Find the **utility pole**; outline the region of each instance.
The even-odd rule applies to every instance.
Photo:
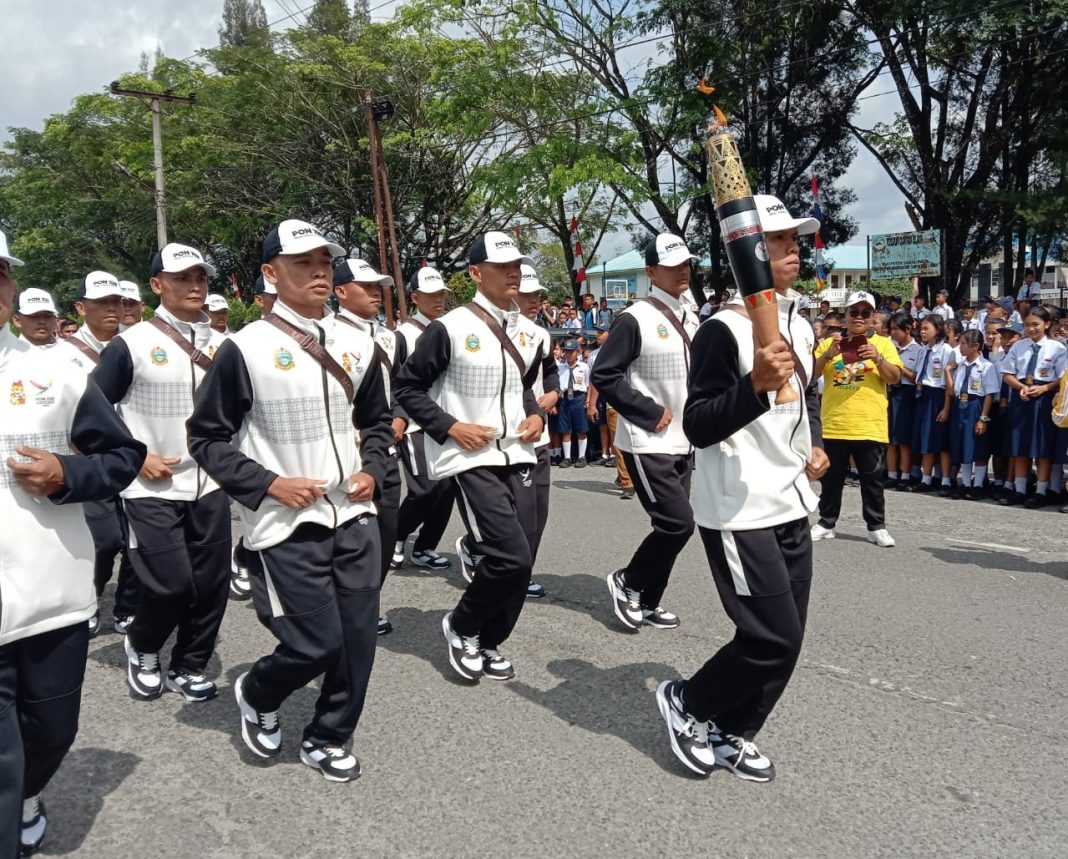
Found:
[[[137,98],[149,107],[152,114],[155,186],[154,186],[158,248],[162,249],[168,242],[167,231],[161,122],[162,110],[161,102],[188,104],[195,104],[196,94],[191,92],[188,96],[177,96],[170,89],[162,93],[155,93],[121,88],[117,80],[110,85],[110,93],[117,96]]]
[[[380,270],[386,273],[391,267],[396,287],[399,316],[402,321],[408,318],[405,295],[405,286],[399,261],[398,244],[386,163],[382,155],[378,124],[380,120],[394,116],[394,106],[386,99],[375,99],[372,90],[365,90],[365,107],[371,158],[371,164],[380,258]],[[392,300],[387,290],[385,296],[385,308],[388,327],[393,328]],[[388,228],[389,257],[386,250],[386,232]]]

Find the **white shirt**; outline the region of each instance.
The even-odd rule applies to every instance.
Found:
[[[1017,294],[1017,300],[1029,300],[1040,299],[1042,286],[1040,282],[1036,280],[1029,285],[1025,282],[1021,287]]]
[[[940,316],[945,320],[950,320],[955,318],[954,310],[947,304],[941,304],[934,307],[932,312]]]
[[[1000,392],[1000,375],[996,367],[989,361],[980,355],[974,362],[961,361],[956,370],[954,376],[954,396],[966,394],[970,397],[984,397],[988,395],[998,396]]]
[[[1061,343],[1048,337],[1044,337],[1037,343],[1029,338],[1023,338],[1013,345],[1002,364],[1003,372],[1014,376],[1020,381],[1026,383],[1033,355],[1037,349],[1037,360],[1034,366],[1033,383],[1045,385],[1060,379],[1068,363],[1068,349]]]

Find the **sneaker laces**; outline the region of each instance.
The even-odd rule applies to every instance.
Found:
[[[341,759],[348,756],[348,752],[342,747],[328,745],[320,747],[321,751],[329,757],[333,759]]]
[[[629,608],[640,610],[641,591],[624,586],[623,589]]]
[[[31,797],[26,798],[23,803],[22,818],[22,823],[26,824],[30,823],[38,817],[40,813],[40,793]]]
[[[201,674],[191,674],[187,672],[179,672],[178,677],[186,680],[189,684],[193,685],[207,682],[206,677]]]
[[[144,673],[159,673],[159,662],[158,653],[139,652],[138,657],[140,671]]]
[[[460,636],[461,644],[466,656],[479,657],[481,654],[479,635],[473,636]]]
[[[484,658],[488,659],[492,662],[499,661],[505,661],[497,649],[482,649],[481,653]]]
[[[682,731],[685,735],[693,738],[698,743],[704,745],[708,743],[710,724],[708,721],[700,721],[691,715],[687,715],[687,720],[682,727]]]
[[[257,718],[259,726],[264,733],[273,733],[278,727],[278,711],[273,711],[267,712],[257,711]]]

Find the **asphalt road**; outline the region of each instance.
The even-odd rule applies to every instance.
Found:
[[[407,568],[389,577],[382,601],[397,630],[382,640],[355,748],[365,775],[351,785],[330,785],[297,760],[299,733],[317,693],[307,688],[283,705],[284,752],[267,766],[253,759],[240,742],[232,682],[273,643],[248,604],[229,604],[213,669],[222,688],[218,700],[185,705],[173,694],[147,704],[126,696],[121,638],[109,631],[91,644],[79,740],[46,794],[51,820],[44,853],[110,856],[652,856],[1063,856],[1068,848],[1068,703],[1065,635],[1068,628],[1068,516],[890,493],[887,508],[897,548],[881,550],[864,542],[858,489],[847,489],[838,540],[818,544],[808,637],[796,677],[758,740],[780,773],[771,785],[751,784],[719,771],[706,780],[690,776],[671,753],[652,693],[659,681],[692,672],[731,634],[695,538],[682,555],[663,604],[683,617],[679,630],[620,633],[608,605],[604,574],[622,562],[647,528],[638,501],[620,501],[605,469],[555,471],[551,520],[536,573],[551,595],[528,605],[506,650],[519,676],[510,684],[461,685],[447,666],[439,620],[458,597],[459,573],[433,574]],[[444,545],[450,548],[461,524],[455,514]]]

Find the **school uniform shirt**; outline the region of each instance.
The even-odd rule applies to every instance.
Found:
[[[185,422],[193,411],[195,392],[206,374],[173,340],[148,322],[141,322],[118,334],[101,353],[101,363],[93,370],[92,377],[135,437],[144,442],[150,452],[164,458],[177,458],[179,463],[169,466],[173,476],[159,480],[147,480],[140,476],[122,492],[125,499],[152,498],[180,501],[197,500],[220,488],[190,455]],[[227,339],[211,328],[206,313],[194,324],[180,320],[160,305],[154,314],[173,328],[195,348],[212,358]]]
[[[561,392],[566,395],[569,391],[576,394],[585,393],[588,389],[590,378],[590,368],[587,362],[580,359],[572,366],[565,360],[558,362],[557,366]]]
[[[964,361],[963,353],[959,343],[957,346],[951,347],[952,351],[952,356],[950,360],[950,366],[954,366],[958,365]]]
[[[20,342],[6,325],[0,328],[0,519],[4,528],[3,549],[0,553],[0,645],[86,621],[97,610],[93,578],[95,548],[85,520],[82,503],[113,497],[135,477],[145,458],[145,446],[134,440],[104,396],[84,372],[71,372],[69,363],[51,350],[39,350]],[[50,451],[58,456],[63,467],[64,487],[48,498],[32,496],[19,486],[5,460],[27,461],[14,451],[19,444]]]
[[[954,351],[945,341],[941,341],[932,346],[926,346],[920,355],[917,372],[917,384],[928,387],[945,389],[947,381],[949,366],[955,362]]]
[[[244,327],[221,346],[199,389],[193,413],[188,422],[189,448],[194,458],[237,503],[247,547],[258,552],[282,543],[303,523],[334,529],[362,515],[376,514],[373,501],[349,501],[350,477],[361,470],[375,479],[375,498],[379,498],[388,466],[392,434],[379,351],[369,335],[337,322],[332,313],[318,319],[305,319],[278,299],[272,312],[316,339],[350,377],[357,395],[350,401],[343,385],[293,338],[263,319]],[[267,494],[271,483],[278,477],[320,479],[324,494],[307,507],[295,511]],[[359,430],[359,446],[354,442],[353,429]]]
[[[932,311],[926,307],[921,310],[917,310],[914,306],[909,311],[912,318],[916,320],[921,320],[931,315]]]
[[[640,299],[623,311],[616,320],[611,333],[600,350],[592,380],[600,395],[616,410],[618,417],[615,445],[621,450],[636,454],[645,453],[685,455],[693,450],[682,427],[681,416],[685,408],[689,367],[689,348],[672,323],[650,302]],[[658,299],[679,322],[691,340],[700,325],[697,316],[686,309],[680,301],[654,285],[649,295]],[[674,417],[665,429],[654,432],[666,406]]]
[[[509,311],[501,311],[479,292],[472,300],[492,316],[519,354],[523,365],[520,369],[498,340],[493,330],[466,306],[456,308],[431,324],[398,374],[396,396],[403,408],[423,427],[429,477],[438,480],[480,467],[532,465],[536,462],[533,443],[520,440],[518,426],[530,415],[544,416],[537,406],[532,384],[540,370],[545,332],[520,313],[514,303]],[[447,432],[456,421],[491,427],[496,434],[489,444],[475,451],[464,450]]]
[[[973,330],[982,332],[984,330],[983,321],[974,317],[970,320],[961,319],[960,323],[964,331]]]
[[[1001,380],[999,372],[991,361],[980,356],[973,362],[963,361],[958,365],[954,374],[954,397],[966,394],[971,398],[980,398],[991,395],[997,398],[1000,392]]]
[[[898,347],[898,356],[901,362],[901,366],[914,374],[917,372],[920,357],[923,353],[924,347],[914,340],[910,340],[904,348]],[[899,385],[914,387],[915,383],[902,375]]]
[[[955,313],[949,305],[936,305],[931,312],[940,316],[947,321],[955,318]]]
[[[1024,300],[1035,301],[1041,299],[1041,292],[1042,286],[1040,282],[1036,280],[1029,285],[1025,283],[1021,285],[1017,295],[1017,300]]]
[[[874,360],[868,360],[846,363],[840,354],[825,363],[823,373],[824,387],[821,411],[824,438],[873,441],[889,443],[887,413],[889,403],[886,384],[880,375]],[[874,334],[868,340],[882,358],[893,365],[901,367],[902,363],[895,345],[889,338]],[[816,348],[814,355],[818,358],[826,353],[834,342],[833,338],[824,338]]]
[[[1023,338],[1013,345],[1002,364],[1003,373],[1014,375],[1020,382],[1025,383],[1029,368],[1032,366],[1032,356],[1037,354],[1037,358],[1034,362],[1033,384],[1047,385],[1059,380],[1065,371],[1068,360],[1068,350],[1065,345],[1048,337],[1044,337],[1037,343],[1029,338]]]

